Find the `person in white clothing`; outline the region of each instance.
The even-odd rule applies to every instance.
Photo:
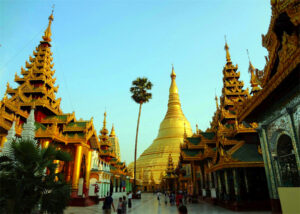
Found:
[[[160,206],[160,195],[161,195],[159,191],[157,193],[157,199]]]
[[[132,204],[131,200],[132,202],[132,192],[130,191],[128,195],[128,208],[131,208]]]

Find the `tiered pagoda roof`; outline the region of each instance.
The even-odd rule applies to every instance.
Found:
[[[249,96],[248,89],[247,90],[243,90],[244,82],[239,80],[240,74],[240,72],[237,72],[238,66],[239,65],[234,66],[231,60],[229,49],[227,42],[225,43],[226,59],[226,63],[223,69],[223,84],[222,95],[220,99],[220,104],[221,102],[220,109],[220,121],[223,125],[230,124],[234,124],[234,121],[236,117],[236,112],[235,114],[234,107],[235,105],[239,105]]]
[[[248,139],[254,139],[253,136],[255,136],[257,125],[256,123],[248,124],[244,122],[238,122],[237,114],[237,110],[250,96],[248,90],[249,89],[243,90],[244,82],[239,80],[240,76],[240,72],[237,72],[238,66],[232,63],[227,42],[225,43],[226,59],[226,63],[223,69],[223,85],[222,94],[220,98],[220,106],[218,101],[218,97],[215,97],[216,103],[216,109],[209,128],[204,132],[198,131],[191,137],[185,137],[184,143],[181,147],[181,160],[183,163],[191,161],[195,161],[208,160],[208,165],[207,170],[217,170],[221,168],[231,167],[235,165],[247,167],[254,164],[257,166],[263,166],[262,157],[256,144],[250,143],[246,136],[253,135]],[[254,72],[259,72],[254,69],[250,61],[249,72],[252,74],[251,83],[254,93],[259,90],[258,81]],[[245,154],[248,149],[249,153]]]
[[[215,153],[214,149],[216,144],[216,134],[213,132],[201,132],[194,134],[194,136],[185,138],[183,145],[181,147],[181,157],[183,162],[187,161],[196,160],[202,160],[208,157],[213,157]]]
[[[170,152],[168,159],[168,162],[166,172],[166,176],[165,174],[164,179],[170,179],[175,178],[178,176],[175,173],[175,172],[172,156]],[[151,174],[152,176],[153,177],[153,174]],[[153,178],[151,179],[153,180]]]
[[[107,115],[105,111],[104,115],[103,126],[100,132],[99,139],[100,137],[100,149],[101,147],[100,154],[100,158],[104,160],[110,164],[111,173],[115,175],[127,175],[128,173],[127,166],[126,168],[125,162],[121,162],[119,158],[118,157],[117,152],[120,152],[115,149],[120,147],[114,147],[113,143],[111,138],[117,137],[116,136],[114,128],[113,126],[111,132],[108,136],[109,132],[106,127],[106,117]]]
[[[8,130],[11,128],[13,121],[15,121],[16,134],[20,136],[23,128],[23,125],[26,121],[32,108],[35,109],[36,138],[41,139],[50,139],[56,142],[65,144],[72,143],[78,143],[87,144],[94,149],[99,149],[99,144],[93,124],[93,119],[85,121],[79,120],[78,122],[75,117],[75,113],[67,114],[63,113],[60,107],[61,98],[55,98],[58,88],[55,84],[56,79],[53,76],[55,72],[51,48],[51,25],[54,19],[53,14],[49,15],[49,23],[39,44],[33,52],[33,53],[25,63],[25,68],[21,67],[21,77],[16,73],[14,81],[19,85],[15,88],[11,87],[7,82],[7,88],[3,99],[0,103],[0,136],[6,136]]]
[[[100,136],[99,134],[100,142],[100,149],[101,147],[100,155],[101,159],[102,159],[108,162],[113,158],[115,157],[112,151],[112,147],[111,149],[112,144],[110,140],[109,141],[109,136],[108,134],[109,132],[106,127],[106,117],[107,115],[105,111],[104,115],[103,126],[101,130],[100,131]]]

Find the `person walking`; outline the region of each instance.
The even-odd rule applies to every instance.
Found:
[[[157,195],[157,199],[160,206],[160,192],[158,190]]]
[[[175,199],[176,197],[175,192],[172,192],[172,205],[175,205]]]
[[[105,197],[105,199],[103,203],[103,207],[102,207],[104,211],[104,214],[111,214],[111,205],[113,208],[114,213],[115,211],[115,209],[112,197],[112,193],[109,194],[109,195]]]
[[[132,192],[130,191],[128,195],[128,208],[131,208],[132,206]]]
[[[165,201],[165,205],[167,205],[168,198],[168,194],[165,192],[164,196],[165,194],[165,199],[164,197]]]
[[[185,190],[184,192],[184,196],[183,194],[184,200],[183,199],[185,205],[186,203],[187,205],[187,194]]]
[[[126,214],[127,208],[127,203],[126,196],[123,196],[122,209],[122,214]]]
[[[122,201],[122,197],[120,197],[119,200],[117,211],[118,214],[122,214],[122,209],[123,205]]]

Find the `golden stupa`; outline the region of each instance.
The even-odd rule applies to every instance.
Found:
[[[176,75],[174,71],[174,67],[172,65],[171,81],[171,85],[169,90],[169,94],[168,109],[165,117],[163,121],[161,122],[158,135],[151,145],[141,154],[137,161],[137,179],[141,179],[145,185],[152,183],[159,184],[167,168],[169,154],[171,154],[174,162],[175,169],[179,161],[180,151],[180,144],[182,144],[184,135],[191,136],[192,134],[192,130],[190,124],[184,115],[181,108],[181,104],[179,98],[178,90],[175,79],[176,79]],[[131,163],[129,167],[134,167]]]

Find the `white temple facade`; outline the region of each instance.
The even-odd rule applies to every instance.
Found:
[[[111,176],[110,169],[110,165],[107,163],[99,159],[99,156],[97,151],[93,151],[92,154],[92,160],[91,165],[92,163],[91,170],[90,181],[89,196],[98,196],[98,198],[103,198],[109,194],[110,190],[110,180]],[[98,192],[94,190],[98,187]]]

